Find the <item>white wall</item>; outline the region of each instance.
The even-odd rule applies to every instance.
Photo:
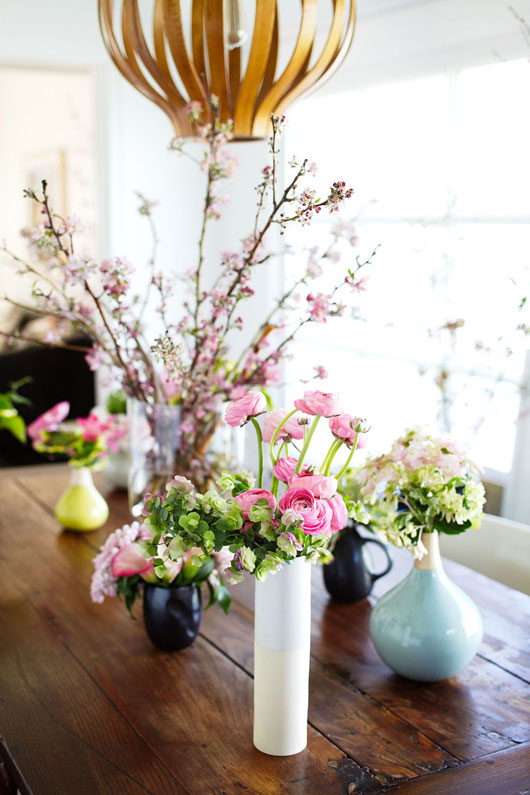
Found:
[[[52,205],[59,214],[75,212],[84,219],[86,230],[81,243],[90,252],[97,246],[96,223],[97,210],[94,151],[93,81],[88,71],[55,71],[0,67],[0,105],[3,121],[0,125],[0,172],[2,176],[2,188],[0,192],[0,239],[19,255],[25,253],[26,244],[20,237],[20,230],[41,222],[37,206],[23,195],[23,188],[40,188],[41,179],[47,179]],[[26,303],[33,303],[29,297],[32,279],[22,281],[4,256],[0,254],[0,295],[8,294],[11,298]],[[0,307],[0,329],[8,330],[13,309],[2,303]]]

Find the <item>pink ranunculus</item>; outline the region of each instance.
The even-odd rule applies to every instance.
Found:
[[[284,494],[279,502],[279,507],[282,512],[291,511],[295,512],[303,517],[303,522],[302,529],[305,534],[316,535],[329,534],[332,517],[332,511],[327,501],[316,497],[310,490],[303,488],[289,488]]]
[[[333,497],[327,500],[332,512],[332,516],[330,528],[333,533],[343,529],[346,525],[348,517],[348,514],[346,506],[342,497],[338,492]]]
[[[273,511],[276,506],[276,500],[270,491],[263,489],[250,489],[237,495],[234,499],[240,507],[245,519],[249,519],[249,512],[252,506],[254,506],[258,500],[265,499]]]
[[[114,577],[132,576],[136,574],[142,574],[147,571],[152,565],[152,560],[147,560],[142,553],[140,546],[137,542],[132,542],[122,547],[112,559],[111,564],[112,573]]]
[[[225,420],[228,425],[233,426],[242,426],[252,417],[257,416],[267,410],[267,402],[265,397],[262,392],[249,391],[229,404],[225,413]]]
[[[108,430],[109,426],[109,422],[100,420],[96,414],[91,413],[85,418],[77,418],[77,422],[81,427],[82,431],[81,432],[83,439],[88,442],[96,442],[98,438]]]
[[[70,409],[70,404],[66,400],[57,404],[41,415],[27,427],[27,431],[28,435],[33,441],[37,441],[41,436],[42,431],[52,431],[57,429],[58,424],[64,420],[68,414]]]
[[[329,419],[329,428],[336,438],[340,439],[346,443],[351,448],[355,442],[355,437],[358,436],[356,448],[362,448],[366,446],[366,441],[363,434],[355,430],[363,422],[358,418],[345,413],[342,413]]]
[[[340,401],[337,395],[314,390],[315,391],[305,391],[303,399],[294,400],[295,407],[306,414],[323,416],[328,418],[337,415],[341,413]]]
[[[319,474],[302,473],[298,473],[293,475],[289,481],[289,487],[307,489],[313,493],[317,497],[325,499],[329,499],[335,495],[337,490],[337,479]]]
[[[264,442],[269,444],[277,428],[289,412],[284,409],[277,409],[268,414],[263,423],[262,433]],[[300,416],[294,413],[282,426],[277,435],[276,440],[295,439],[299,440],[303,438],[303,426],[298,423]]]
[[[273,468],[273,473],[276,478],[286,484],[293,475],[297,463],[297,459],[293,457],[288,456],[280,458]]]

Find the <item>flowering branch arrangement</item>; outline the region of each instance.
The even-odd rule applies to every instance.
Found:
[[[65,421],[71,407],[67,401],[63,401],[48,410],[27,427],[27,433],[36,451],[51,456],[59,455],[68,457],[72,465],[77,468],[101,469],[107,465],[108,450],[117,451],[119,441],[125,432],[122,426],[114,421],[112,417],[102,421],[92,412],[88,417]]]
[[[344,528],[349,514],[354,516],[356,505],[347,505],[337,490],[338,482],[348,467],[366,429],[362,420],[342,412],[337,395],[307,390],[303,398],[295,401],[292,410],[267,411],[267,401],[262,393],[250,391],[228,405],[226,422],[236,428],[249,422],[254,426],[258,440],[259,458],[257,488],[240,474],[223,473],[216,487],[201,494],[186,477],[177,476],[166,485],[166,495],[147,499],[145,522],[152,536],[140,542],[145,558],[152,557],[161,571],[179,561],[193,549],[199,548],[205,558],[227,548],[234,555],[225,573],[230,582],[239,582],[248,572],[261,580],[295,558],[303,556],[314,562],[328,562],[332,557],[328,547],[332,534]],[[333,439],[320,468],[305,463],[311,443],[321,419],[326,418]],[[272,469],[270,488],[263,488],[264,466],[264,449],[267,445]],[[333,467],[340,450],[346,451],[345,462]],[[297,451],[297,456],[289,455],[291,447]]]
[[[306,270],[285,289],[254,333],[245,330],[248,343],[235,363],[227,358],[232,335],[242,331],[241,304],[253,296],[252,278],[259,267],[270,268],[271,255],[265,248],[268,236],[275,227],[282,235],[291,224],[306,226],[321,212],[335,213],[354,192],[341,181],[334,182],[322,198],[304,182],[316,172],[316,166],[306,159],[289,161],[292,173],[283,189],[278,188],[279,144],[285,118],[273,117],[269,164],[263,167],[257,190],[257,206],[253,226],[237,249],[223,252],[217,277],[207,284],[205,274],[205,241],[210,224],[221,217],[221,209],[227,198],[221,192],[222,183],[234,175],[235,160],[224,147],[232,136],[231,123],[220,122],[218,99],[211,95],[206,109],[194,101],[187,107],[199,142],[206,148],[202,157],[196,158],[180,139],[172,142],[171,148],[194,160],[205,175],[206,186],[196,266],[184,276],[189,295],[184,304],[184,315],[178,322],[170,316],[169,301],[173,288],[168,279],[155,270],[156,234],[152,214],[153,203],[141,196],[140,213],[147,218],[153,231],[154,249],[149,265],[149,284],[142,299],[131,288],[132,265],[119,256],[97,263],[90,255],[80,254],[75,240],[81,224],[75,217],[63,219],[52,210],[45,181],[40,192],[28,189],[25,195],[42,207],[43,223],[27,234],[36,261],[23,259],[4,248],[21,273],[34,278],[33,294],[38,312],[65,320],[69,325],[90,335],[94,344],[90,350],[61,338],[46,340],[45,344],[84,350],[93,370],[105,364],[115,372],[126,394],[148,403],[176,402],[181,406],[182,438],[175,470],[189,474],[197,483],[206,483],[210,474],[207,447],[220,420],[221,405],[255,385],[264,388],[279,383],[279,366],[297,332],[306,324],[342,314],[348,303],[367,287],[363,269],[372,261],[351,256],[330,293],[312,292],[309,283],[340,259],[339,241],[355,246],[357,239],[351,225],[342,221],[333,227],[330,241],[322,248],[311,248]],[[147,332],[143,319],[148,303],[161,320],[162,332],[154,338]],[[295,299],[305,290],[305,300],[297,304]],[[296,313],[293,320],[286,320],[290,312]],[[339,294],[349,296],[344,304]],[[200,121],[208,113],[209,121]]]
[[[478,470],[465,451],[448,438],[438,438],[415,427],[395,441],[389,453],[368,459],[359,476],[362,496],[371,515],[371,524],[396,546],[408,548],[416,558],[421,558],[427,552],[421,538],[423,533],[439,532],[453,535],[461,533],[470,528],[476,529],[481,521],[485,499],[484,487],[478,478]]]
[[[154,558],[146,558],[143,549],[146,543],[151,545],[152,537],[150,529],[144,524],[134,522],[118,529],[109,536],[94,560],[94,572],[91,582],[91,599],[97,603],[102,603],[106,597],[122,596],[132,618],[134,602],[140,597],[141,584],[145,582],[165,587],[183,587],[193,584],[202,585],[206,583],[210,597],[207,608],[216,603],[227,613],[232,599],[225,585],[222,571],[229,563],[232,556],[226,549],[205,557],[200,549],[190,549],[176,561],[168,561],[161,567]]]

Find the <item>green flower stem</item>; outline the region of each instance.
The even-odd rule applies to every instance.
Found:
[[[335,476],[338,482],[342,476],[346,471],[349,465],[354,454],[356,449],[359,436],[359,434],[357,431],[355,438],[351,451],[347,459],[345,464],[336,476]]]
[[[262,488],[263,474],[263,445],[262,434],[261,429],[259,424],[254,417],[251,417],[251,421],[255,428],[258,442],[258,454],[259,458],[258,479],[258,488]]]
[[[277,464],[282,455],[284,449],[286,449],[286,451],[287,453],[287,448],[288,446],[286,442],[285,442],[280,446],[278,454],[275,459],[275,463]]]
[[[305,456],[315,431],[320,419],[320,415],[317,415],[314,420],[308,433],[306,437],[299,457],[294,471],[296,474],[300,472],[302,468]]]
[[[271,493],[272,493],[275,498],[276,498],[279,484],[278,478],[277,480],[273,473],[272,478]]]
[[[270,443],[270,456],[273,467],[275,463],[273,448],[278,434],[281,428],[287,421],[287,420],[297,412],[296,408],[289,412],[275,430],[272,436]]]
[[[318,471],[323,473],[328,460],[330,454],[335,444],[336,439],[334,439],[330,446],[320,467]]]
[[[321,471],[325,476],[329,475],[331,465],[335,456],[343,444],[341,440],[335,440],[328,454],[328,458],[325,469]]]

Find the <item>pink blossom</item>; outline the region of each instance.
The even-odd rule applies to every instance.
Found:
[[[141,574],[148,571],[152,566],[152,560],[147,560],[142,553],[141,548],[138,543],[132,542],[122,547],[113,558],[111,562],[111,569],[114,577],[132,576],[136,574]]]
[[[100,436],[108,430],[108,423],[100,420],[96,414],[90,413],[87,418],[78,418],[77,422],[81,427],[81,434],[84,440],[88,442],[96,442]]]
[[[310,315],[311,320],[317,322],[326,322],[328,316],[331,312],[333,305],[333,297],[330,295],[326,295],[322,293],[318,293],[315,297],[311,293],[307,295],[306,300],[308,302]]]
[[[357,436],[357,448],[365,447],[366,442],[362,434],[355,430],[361,425],[361,420],[346,413],[342,413],[329,419],[329,428],[335,437],[345,442],[351,448],[355,442]]]
[[[245,519],[249,519],[249,513],[251,508],[261,499],[265,499],[272,510],[274,510],[276,506],[276,500],[270,491],[263,489],[250,489],[237,495],[234,499],[240,507]]]
[[[125,418],[125,422],[120,422],[115,418],[111,418],[107,424],[107,428],[106,443],[108,448],[113,452],[117,453],[120,447],[119,442],[128,432],[128,425],[127,418]]]
[[[66,400],[57,404],[49,410],[45,412],[27,427],[27,431],[28,435],[34,442],[41,438],[43,431],[51,431],[56,430],[60,422],[64,420],[68,414],[70,409],[70,404]]]
[[[306,414],[315,415],[319,415],[325,417],[331,417],[340,414],[340,402],[338,396],[331,393],[326,393],[316,390],[312,391],[305,391],[303,399],[294,400],[295,407]]]
[[[316,498],[312,492],[304,488],[289,488],[282,497],[279,502],[279,507],[282,512],[293,511],[302,516],[303,520],[302,530],[305,534],[316,535],[329,534],[332,517],[332,511],[330,506],[326,500]]]
[[[278,409],[273,411],[265,418],[262,430],[263,442],[270,443],[277,428],[289,412],[284,409]],[[277,435],[276,440],[286,440],[291,441],[293,438],[298,440],[303,438],[303,426],[299,424],[299,415],[294,414],[283,424]]]
[[[296,458],[288,456],[288,457],[281,457],[273,468],[274,476],[281,482],[287,483],[294,473],[297,462]]]
[[[262,392],[249,391],[241,397],[230,403],[226,409],[225,418],[226,423],[231,426],[242,426],[252,417],[257,416],[265,411],[267,407],[266,399]]]
[[[328,372],[323,366],[319,365],[312,368],[314,369],[316,374],[314,378],[322,379],[322,380],[327,378],[328,376]]]
[[[348,515],[347,508],[341,495],[337,492],[333,497],[327,500],[332,512],[332,516],[330,528],[333,533],[341,530],[346,526]]]
[[[289,488],[295,488],[306,489],[310,491],[317,497],[325,499],[329,499],[334,496],[337,490],[337,481],[335,478],[326,476],[319,474],[299,473],[293,475],[289,481]]]
[[[105,353],[102,348],[98,345],[94,345],[91,350],[87,352],[85,356],[85,360],[92,371],[96,371],[105,360]]]

